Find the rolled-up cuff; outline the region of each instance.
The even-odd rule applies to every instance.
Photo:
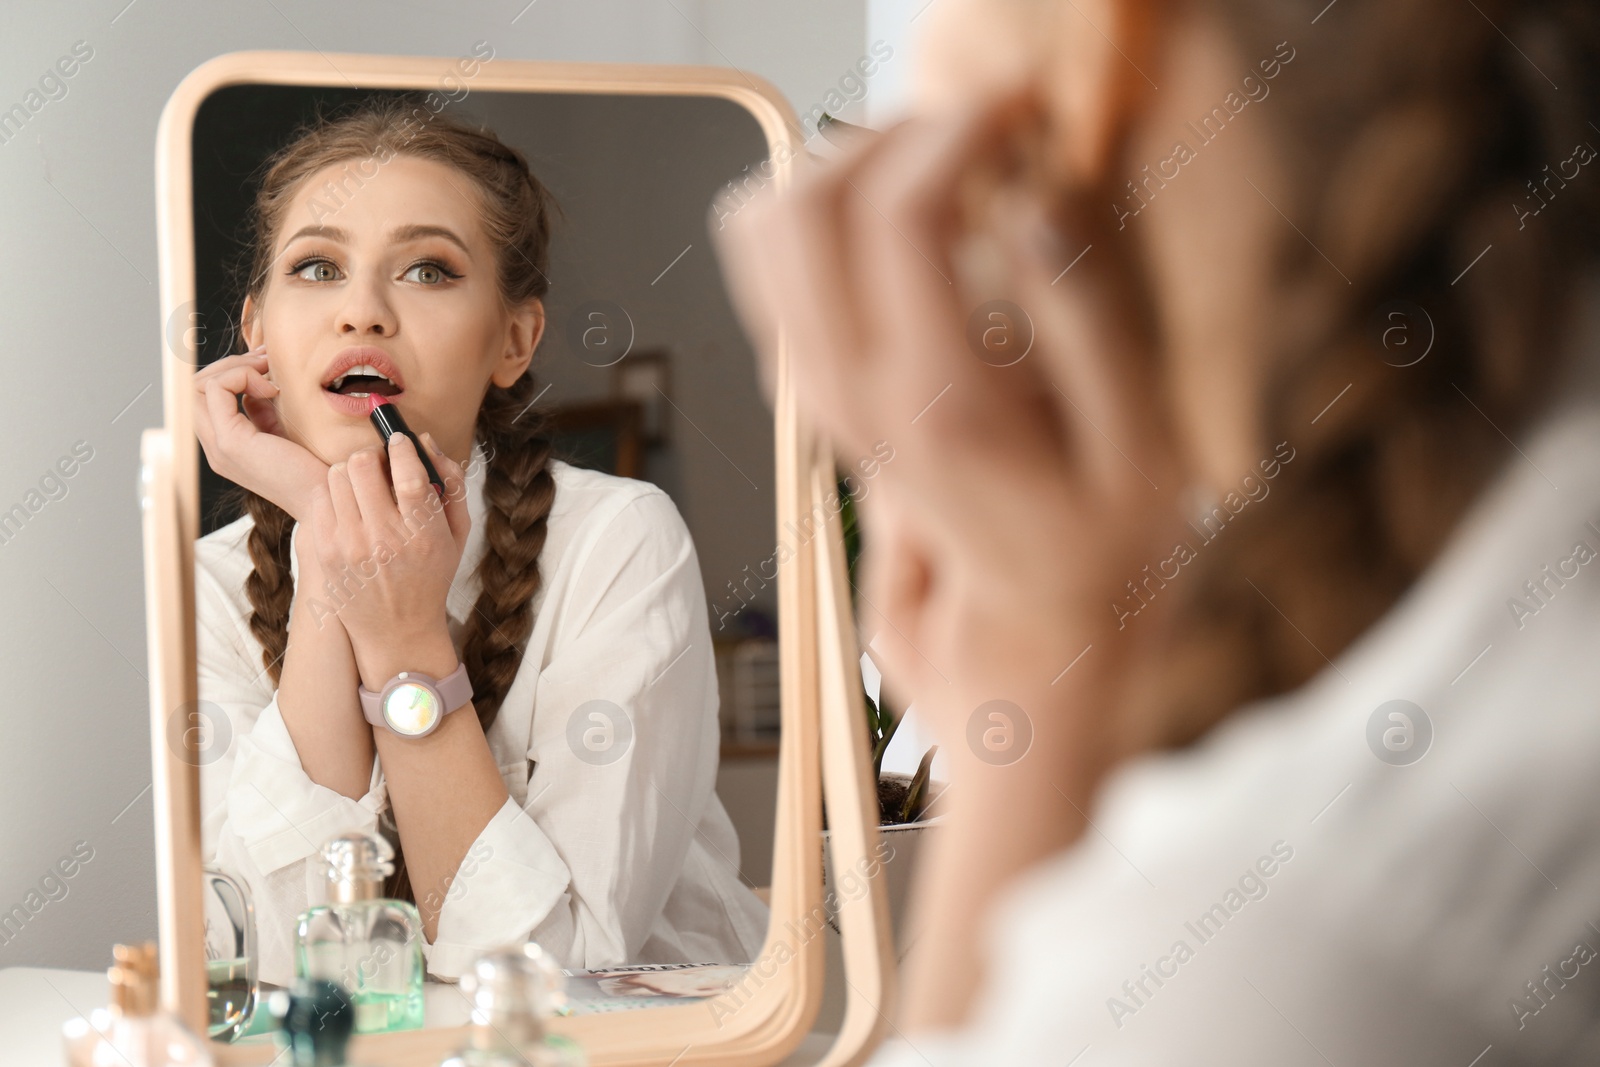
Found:
[[[379,815],[387,806],[386,790],[376,767],[367,793],[357,801],[311,780],[304,770],[280,712],[275,693],[248,734],[239,737],[237,757],[227,795],[229,823],[259,870],[268,873],[315,854],[327,840],[337,835],[354,832],[376,833]]]
[[[567,907],[570,872],[547,836],[509,796],[469,849],[441,904],[434,943],[423,945],[430,973],[440,978],[456,978],[467,971],[478,957],[498,948],[528,940],[536,929],[548,931],[562,941],[572,939]]]

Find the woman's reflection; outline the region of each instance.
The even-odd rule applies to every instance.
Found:
[[[571,968],[642,962],[749,962],[765,936],[767,909],[738,876],[738,839],[714,788],[718,757],[717,685],[696,549],[672,501],[652,485],[571,467],[553,458],[531,407],[538,394],[529,365],[544,329],[551,198],[520,154],[493,135],[386,96],[315,122],[269,161],[255,206],[241,328],[247,347],[196,374],[196,430],[210,465],[241,488],[243,517],[197,542],[198,694],[225,714],[233,742],[202,770],[202,858],[244,877],[258,902],[262,980],[290,980],[296,915],[324,897],[319,848],[329,837],[356,830],[384,832],[403,859],[389,891],[419,906],[431,974],[458,977],[482,951],[531,938]],[[410,738],[365,715],[359,689],[378,694],[403,671],[439,682],[446,713],[428,735]],[[379,393],[419,432],[448,488],[442,499],[428,483],[414,445],[398,434],[385,449],[367,413]],[[446,681],[463,664],[472,699],[458,703]]]

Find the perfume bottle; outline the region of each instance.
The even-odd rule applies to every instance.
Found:
[[[421,1028],[424,1019],[422,929],[421,919],[413,904],[381,898],[382,883],[394,870],[392,846],[381,836],[356,833],[332,838],[322,847],[328,903],[309,909],[298,918],[296,969],[298,977],[324,979],[342,985],[354,1007],[356,1033],[366,1034]]]
[[[467,1044],[441,1063],[440,1067],[585,1067],[587,1059],[577,1042],[545,1032],[543,1021],[559,1013],[565,1002],[563,973],[536,943],[520,945],[482,956],[460,980],[460,989],[473,1000],[472,1027]]]
[[[68,1067],[211,1067],[213,1061],[204,1043],[173,1016],[157,1011],[158,987],[157,951],[153,942],[136,945],[118,945],[113,948],[114,964],[109,970],[110,1002],[107,1008],[95,1009],[87,1020],[79,1016],[64,1025],[63,1036]]]
[[[244,883],[218,868],[207,866],[203,871],[204,943],[207,970],[208,1034],[212,1039],[227,1042],[235,1040],[249,1028],[257,1001],[255,926],[251,897]]]
[[[267,999],[268,1012],[278,1021],[281,1041],[289,1053],[292,1067],[341,1067],[346,1064],[346,1048],[355,1024],[355,1009],[342,987],[330,980],[298,978],[291,990],[275,990]]]

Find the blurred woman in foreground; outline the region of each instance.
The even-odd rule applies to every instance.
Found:
[[[927,11],[914,115],[733,220],[720,244],[740,312],[769,359],[779,323],[787,331],[800,404],[849,460],[884,438],[897,452],[862,509],[868,549],[861,603],[898,703],[914,702],[952,759],[951,815],[920,878],[921,937],[901,1007],[897,1063],[1457,1064],[1590,1063],[1600,1046],[1600,774],[1600,308],[1596,304],[1600,13],[1584,3],[1103,3],[941,0]]]

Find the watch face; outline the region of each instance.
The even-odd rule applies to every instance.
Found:
[[[438,697],[432,690],[414,682],[404,682],[389,690],[383,701],[383,711],[386,722],[394,732],[407,736],[420,736],[431,731],[441,718],[442,710]]]

